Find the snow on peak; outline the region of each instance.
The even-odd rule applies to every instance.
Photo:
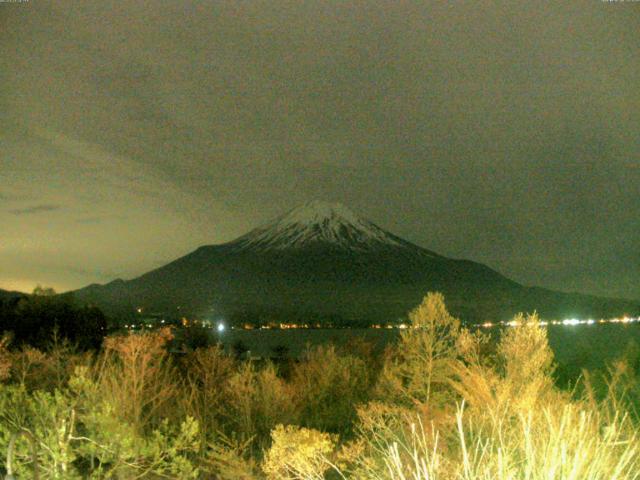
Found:
[[[343,205],[339,203],[332,203],[320,201],[312,201],[290,211],[277,219],[277,223],[285,224],[312,225],[321,223],[327,220],[357,224],[360,220],[353,212]]]
[[[401,242],[395,237],[370,222],[359,217],[346,207],[338,203],[331,203],[319,201],[312,201],[294,209],[263,226],[255,229],[234,242],[242,248],[278,249],[295,248],[320,243],[351,249],[365,250],[377,247],[401,246]]]

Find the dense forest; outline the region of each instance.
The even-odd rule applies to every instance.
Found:
[[[107,318],[99,308],[88,306],[76,306],[72,298],[59,296],[52,288],[37,287],[31,295],[15,295],[0,302],[0,332],[10,332],[13,346],[29,345],[43,350],[54,339],[67,340],[82,350],[95,349],[100,348],[108,327]]]

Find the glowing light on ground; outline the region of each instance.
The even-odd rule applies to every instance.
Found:
[[[640,317],[632,317],[626,316],[619,318],[603,319],[595,320],[591,318],[587,319],[569,318],[561,320],[541,320],[539,323],[540,326],[556,325],[569,326],[592,325],[599,324],[613,324],[620,323],[625,324],[636,323],[640,323]],[[514,320],[509,321],[504,321],[495,323],[487,322],[473,325],[476,327],[487,328],[502,326],[519,327],[520,323]]]

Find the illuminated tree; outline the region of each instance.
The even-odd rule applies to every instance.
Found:
[[[383,369],[379,385],[379,393],[382,397],[410,405],[418,404],[439,406],[451,399],[451,389],[449,383],[451,375],[451,364],[459,355],[457,344],[461,331],[459,320],[450,315],[446,309],[443,294],[430,292],[424,298],[421,304],[409,313],[410,328],[402,331],[398,345],[388,357]]]
[[[265,457],[263,468],[269,480],[324,480],[326,471],[332,466],[330,458],[335,447],[336,437],[315,430],[291,426],[278,425],[271,433],[273,442]]]

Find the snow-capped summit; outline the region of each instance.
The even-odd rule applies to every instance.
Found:
[[[322,202],[311,202],[289,212],[231,242],[217,245],[205,245],[161,267],[130,280],[90,286],[73,293],[77,300],[106,309],[112,316],[131,315],[133,306],[144,305],[146,309],[175,315],[178,305],[185,314],[190,312],[195,316],[221,315],[231,322],[289,322],[293,319],[336,326],[365,326],[373,323],[384,324],[402,317],[430,291],[441,291],[453,307],[452,313],[470,321],[512,317],[516,312],[536,310],[553,319],[570,311],[586,316],[602,318],[640,310],[638,303],[556,292],[540,288],[522,286],[484,265],[469,261],[448,258],[404,240],[361,218],[342,205]]]
[[[285,214],[276,219],[277,222],[288,223],[306,224],[308,225],[320,223],[327,219],[333,219],[350,223],[357,223],[360,219],[349,209],[340,203],[333,203],[322,201],[312,201],[291,210]]]
[[[401,240],[372,223],[358,216],[342,204],[319,201],[312,201],[294,209],[263,226],[257,228],[233,242],[237,247],[242,248],[277,250],[321,244],[337,247],[361,250],[370,250],[376,248],[405,246]]]

